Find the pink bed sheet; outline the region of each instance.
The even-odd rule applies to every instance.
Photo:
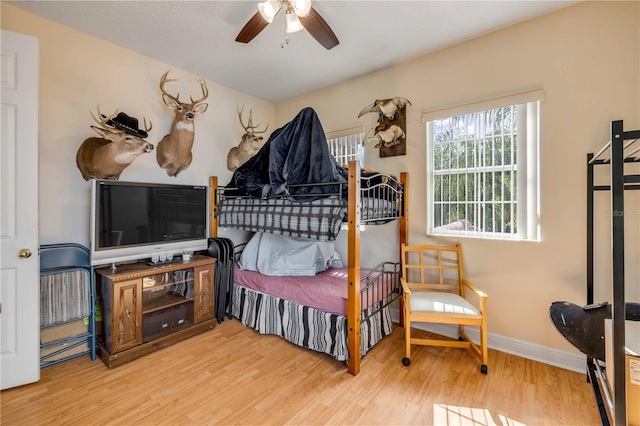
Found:
[[[347,291],[348,268],[329,269],[314,276],[266,276],[254,271],[241,270],[236,263],[234,280],[237,284],[251,289],[323,311],[339,315],[346,315],[348,297]],[[361,278],[371,271],[361,268]]]

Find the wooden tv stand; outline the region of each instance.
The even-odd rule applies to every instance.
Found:
[[[214,312],[214,266],[216,259],[201,255],[195,255],[188,261],[180,261],[160,266],[149,266],[142,263],[121,265],[114,269],[109,267],[96,269],[96,284],[101,295],[104,329],[103,338],[97,342],[98,355],[108,367],[114,367],[125,363],[144,355],[215,327],[216,323]]]

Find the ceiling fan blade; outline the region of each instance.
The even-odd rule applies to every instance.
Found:
[[[262,31],[269,23],[261,16],[259,10],[247,23],[242,29],[238,35],[235,41],[244,43],[248,43]]]
[[[328,50],[329,50],[338,45],[339,41],[334,33],[327,23],[317,11],[312,6],[309,15],[306,17],[300,17],[299,19],[304,28],[322,45]]]

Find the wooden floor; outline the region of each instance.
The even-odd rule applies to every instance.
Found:
[[[465,350],[449,348],[414,347],[411,367],[402,366],[404,346],[401,328],[397,328],[363,359],[360,374],[356,377],[349,375],[344,364],[326,355],[299,348],[278,337],[261,335],[243,326],[236,320],[227,320],[214,329],[114,369],[108,369],[100,360],[92,361],[86,356],[45,368],[39,382],[1,392],[1,425],[87,425],[92,424],[135,425],[276,424],[447,425],[600,425],[592,389],[583,375],[499,352],[489,350],[489,375],[480,374],[478,360]],[[415,334],[427,334],[416,329]]]

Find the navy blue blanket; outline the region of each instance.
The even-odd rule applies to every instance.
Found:
[[[308,107],[302,110],[293,120],[273,132],[268,140],[259,152],[236,170],[229,186],[235,186],[242,194],[263,197],[269,195],[279,195],[284,194],[297,195],[337,193],[339,190],[338,185],[327,185],[308,187],[293,187],[291,185],[322,183],[347,182],[347,170],[338,165],[334,157],[330,154],[324,131],[316,113],[312,108]]]

